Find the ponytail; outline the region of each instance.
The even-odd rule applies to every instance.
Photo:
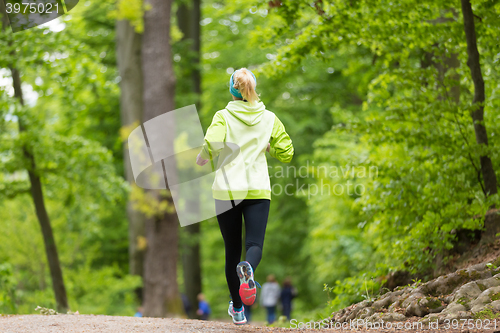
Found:
[[[230,89],[232,94],[236,97],[242,98],[246,100],[251,104],[255,104],[259,99],[255,89],[256,87],[256,81],[255,77],[252,72],[245,68],[242,68],[234,72],[231,79],[232,88],[237,89],[235,93],[233,89]]]

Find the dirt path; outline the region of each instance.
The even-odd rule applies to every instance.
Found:
[[[81,315],[18,315],[0,317],[0,333],[23,333],[34,332],[67,333],[86,332],[139,333],[143,332],[152,333],[160,332],[165,333],[196,333],[200,332],[217,333],[225,332],[230,333],[236,332],[240,333],[255,332],[261,333],[274,332],[295,332],[306,333],[329,332],[333,333],[364,332],[409,332],[415,333],[420,332],[452,332],[456,333],[491,332],[496,330],[456,329],[447,330],[443,328],[436,330],[408,330],[386,329],[379,330],[353,329],[340,330],[330,329],[318,329],[314,330],[261,327],[250,325],[237,326],[230,323],[211,321],[205,321],[181,319],[141,318],[127,317]]]
[[[13,333],[38,332],[43,333],[47,332],[54,333],[99,332],[154,333],[158,332],[167,333],[212,332],[218,333],[223,332],[240,332],[244,333],[249,332],[286,332],[291,330],[287,329],[242,325],[238,326],[228,322],[208,321],[181,319],[144,318],[92,315],[16,315],[0,317],[0,333]]]

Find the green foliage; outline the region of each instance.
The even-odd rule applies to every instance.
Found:
[[[125,208],[128,188],[121,175],[123,168],[121,141],[118,134],[120,126],[116,65],[114,50],[114,24],[105,17],[113,2],[107,1],[90,6],[79,6],[68,16],[60,18],[66,29],[56,33],[46,28],[35,28],[13,36],[9,31],[2,32],[0,62],[3,83],[0,89],[1,128],[0,153],[0,213],[3,231],[1,236],[0,257],[12,265],[11,278],[14,284],[15,294],[3,288],[1,311],[7,313],[33,313],[36,306],[55,307],[41,233],[29,193],[29,183],[26,171],[28,167],[21,147],[28,147],[35,157],[36,167],[33,171],[41,177],[47,208],[55,235],[71,308],[78,307],[80,312],[95,313],[133,314],[137,305],[135,290],[141,285],[137,278],[126,275],[128,268],[128,231]],[[13,95],[9,69],[12,65],[20,71],[25,103],[23,107]],[[18,126],[20,119],[26,130],[20,134]],[[98,42],[90,36],[102,36]]]
[[[343,281],[337,280],[334,285],[330,287],[326,284],[324,290],[329,293],[332,293],[333,298],[328,301],[328,308],[331,311],[336,311],[346,307],[354,303],[363,301],[364,300],[373,301],[378,296],[381,285],[380,281],[373,278],[372,272],[366,272],[364,273],[358,273],[358,276],[349,277],[342,280]]]
[[[500,314],[496,312],[494,312],[491,308],[487,308],[483,310],[478,312],[474,315],[474,319],[482,319],[480,320],[489,319],[496,319],[500,318]]]
[[[498,267],[492,263],[487,263],[486,266],[487,268],[492,269],[497,269]]]
[[[421,279],[412,279],[412,283],[408,285],[410,288],[414,289],[418,288],[421,284]]]
[[[9,312],[16,312],[15,296],[16,298],[16,281],[13,275],[12,265],[7,262],[0,263],[0,313]]]
[[[144,31],[144,24],[143,20],[144,12],[151,9],[151,6],[145,5],[143,0],[119,0],[116,4],[116,10],[112,11],[109,16],[121,20],[128,20],[135,28],[136,32],[141,33]]]
[[[117,265],[113,266],[108,266],[98,269],[93,268],[88,264],[77,270],[69,272],[68,277],[71,282],[68,287],[69,293],[73,298],[69,301],[73,310],[77,310],[81,313],[94,314],[119,315],[127,315],[131,316],[135,313],[138,302],[135,292],[136,289],[142,286],[141,277],[124,274]]]
[[[458,229],[477,230],[484,226],[481,217],[491,205],[499,202],[498,194],[486,199],[481,182],[479,157],[487,153],[492,159],[498,176],[500,161],[498,150],[499,121],[494,112],[498,107],[498,70],[491,65],[498,62],[499,47],[491,33],[492,26],[498,26],[498,7],[487,1],[474,2],[474,12],[481,19],[477,23],[478,41],[488,95],[485,107],[485,123],[488,131],[489,147],[476,145],[471,116],[472,90],[459,4],[442,1],[403,1],[398,2],[340,1],[281,1],[279,7],[261,0],[259,8],[271,7],[268,28],[254,31],[253,38],[265,46],[281,44],[274,57],[261,67],[261,71],[272,77],[280,78],[306,63],[311,56],[325,62],[342,59],[341,65],[333,67],[357,95],[358,105],[344,98],[333,98],[326,100],[332,107],[334,127],[314,144],[314,158],[328,168],[334,166],[377,167],[376,178],[350,179],[346,177],[317,177],[317,184],[344,185],[350,180],[366,187],[362,196],[347,196],[315,195],[308,202],[312,225],[309,235],[309,245],[303,249],[316,258],[316,271],[329,286],[336,280],[335,287],[329,288],[337,296],[331,304],[335,309],[359,301],[364,287],[359,275],[370,272],[375,276],[383,276],[392,268],[424,273],[435,265],[434,256],[452,248]]]
[[[35,309],[35,311],[40,311],[40,314],[45,315],[55,315],[59,314],[53,309],[37,306]]]

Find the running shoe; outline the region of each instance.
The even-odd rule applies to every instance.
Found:
[[[250,306],[255,302],[256,298],[256,284],[254,280],[253,270],[250,264],[246,261],[241,261],[237,266],[237,272],[240,282],[239,294],[243,304]]]
[[[232,317],[233,323],[237,325],[241,325],[247,323],[247,320],[244,313],[244,309],[243,306],[241,311],[235,311],[233,307],[233,303],[231,300],[229,303],[228,314]]]

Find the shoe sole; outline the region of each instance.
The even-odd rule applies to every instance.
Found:
[[[240,297],[242,300],[243,304],[250,306],[250,305],[254,304],[256,297],[256,287],[253,274],[253,270],[251,266],[248,262],[245,261],[238,264],[237,268],[237,272],[240,282],[240,289],[242,284],[247,283],[250,289],[255,289],[255,294],[254,292],[255,297],[251,303],[245,303],[246,299],[242,298],[240,292]]]

